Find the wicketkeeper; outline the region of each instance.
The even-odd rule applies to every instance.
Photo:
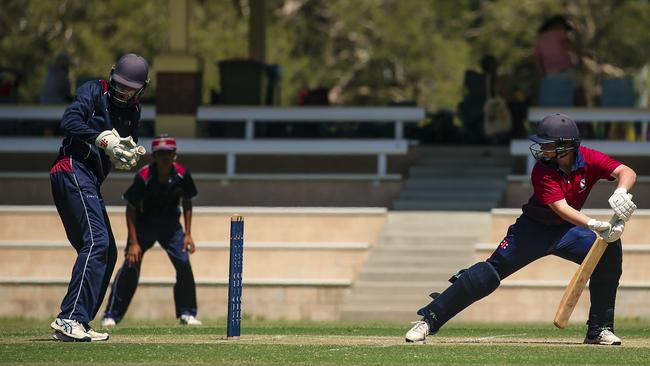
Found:
[[[108,80],[96,80],[87,82],[78,89],[74,100],[65,110],[60,126],[65,135],[58,156],[54,162],[50,172],[53,199],[69,240],[78,255],[72,270],[72,276],[58,316],[51,324],[54,339],[65,341],[106,341],[109,335],[92,330],[89,324],[94,318],[103,300],[117,258],[115,242],[106,210],[100,191],[100,186],[114,166],[118,169],[129,170],[136,166],[140,157],[147,152],[142,146],[137,146],[137,130],[140,119],[140,108],[139,99],[148,84],[148,64],[144,58],[135,54],[126,54],[113,66]]]
[[[115,277],[108,303],[101,326],[108,327],[116,325],[124,316],[137,288],[142,260],[144,253],[154,245],[156,241],[164,248],[176,271],[176,283],[174,287],[174,299],[176,310],[176,317],[180,319],[181,324],[190,325],[202,325],[197,318],[197,307],[195,283],[189,255],[195,252],[195,244],[191,234],[192,208],[192,200],[198,193],[189,171],[176,161],[176,140],[168,135],[162,135],[153,140],[152,147],[154,162],[140,169],[134,179],[133,183],[124,194],[124,198],[127,202],[126,216],[129,235],[125,252],[125,261]],[[182,202],[185,231],[179,222],[181,212],[179,206]]]
[[[505,237],[487,261],[477,263],[452,277],[452,285],[439,294],[432,294],[433,301],[416,312],[422,317],[406,334],[406,342],[423,342],[428,335],[434,334],[449,320],[468,306],[493,292],[503,279],[537,259],[547,255],[554,255],[578,263],[582,262],[598,234],[610,243],[590,278],[590,296],[591,304],[584,343],[593,344],[620,345],[622,340],[614,334],[614,314],[616,293],[622,271],[622,253],[620,237],[628,220],[636,208],[629,191],[636,182],[636,173],[630,168],[600,152],[581,146],[578,128],[571,118],[562,114],[553,114],[544,118],[537,127],[537,133],[529,138],[534,142],[530,149],[537,162],[533,169],[531,177],[534,193],[522,209],[523,213],[509,228]],[[618,180],[617,187],[608,201],[618,219],[613,224],[588,217],[580,211],[595,183],[601,179]]]

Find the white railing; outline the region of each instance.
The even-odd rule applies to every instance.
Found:
[[[306,123],[322,122],[333,123],[360,122],[394,123],[394,140],[400,140],[404,139],[404,123],[418,122],[425,117],[425,109],[417,107],[403,107],[399,106],[391,107],[266,107],[248,106],[240,107],[218,106],[199,106],[197,113],[197,121],[207,123],[231,121],[241,121],[245,123],[245,140],[252,140],[255,136],[255,124],[262,122],[283,122]],[[60,120],[65,109],[65,105],[0,105],[0,120],[35,120],[56,122]],[[154,121],[156,113],[154,106],[144,104],[141,117],[145,121]]]
[[[392,139],[259,139],[255,140],[227,139],[188,139],[178,138],[177,143],[183,155],[226,155],[226,177],[231,178],[236,177],[236,155],[377,155],[377,162],[375,179],[395,178],[388,173],[388,155],[405,155],[408,151],[408,142],[404,140],[397,141]],[[56,154],[61,144],[62,138],[48,137],[0,137],[0,153],[41,154]],[[138,143],[148,148],[151,144],[151,138],[141,138]]]
[[[648,122],[650,122],[650,109],[644,108],[637,108],[623,107],[619,108],[607,107],[530,107],[528,113],[528,120],[534,122],[541,121],[545,116],[556,113],[563,113],[569,115],[576,123],[589,122],[611,122],[615,123],[622,122],[642,122],[642,130],[641,135],[643,140],[646,139],[648,128]]]
[[[255,123],[260,121],[271,122],[291,122],[302,123],[325,122],[341,123],[350,122],[382,122],[394,124],[394,138],[401,141],[404,136],[403,130],[405,122],[416,122],[422,120],[425,116],[425,109],[416,107],[228,107],[200,106],[197,113],[197,120],[204,122],[215,122],[236,120],[245,122],[245,139],[250,140],[255,138]]]
[[[422,120],[425,116],[425,109],[416,107],[315,107],[199,106],[197,113],[197,121],[204,123],[212,123],[242,121],[246,125],[244,139],[178,139],[183,154],[226,155],[226,175],[233,178],[236,174],[236,156],[257,154],[264,155],[377,155],[376,177],[384,179],[390,176],[387,171],[387,155],[402,155],[408,153],[408,143],[404,138],[404,124]],[[255,124],[265,122],[279,122],[312,123],[316,122],[339,123],[359,122],[394,123],[394,137],[390,139],[370,139],[358,138],[336,139],[255,139]],[[60,121],[66,105],[0,105],[0,121],[48,121],[54,123]],[[57,151],[61,138],[42,138],[2,137],[0,141],[0,152],[44,153]],[[154,106],[144,104],[141,116],[143,121],[154,121],[156,113]],[[149,146],[150,139],[141,139],[144,146]]]

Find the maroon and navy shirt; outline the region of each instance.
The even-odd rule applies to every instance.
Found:
[[[136,175],[133,183],[122,196],[129,204],[136,208],[137,218],[148,217],[166,217],[172,219],[178,219],[180,215],[180,208],[179,206],[181,198],[187,200],[194,198],[198,193],[193,180],[188,170],[178,163],[174,162],[172,166],[172,171],[170,177],[167,182],[161,183],[158,180],[158,170],[155,162],[140,169]]]
[[[550,208],[549,204],[565,199],[572,208],[580,210],[583,206],[594,184],[601,179],[614,180],[611,174],[621,163],[598,151],[580,146],[570,173],[568,175],[561,170],[548,167],[538,162],[534,167],[531,176],[534,192],[530,199],[522,208],[524,216],[545,224],[560,224],[566,222]]]

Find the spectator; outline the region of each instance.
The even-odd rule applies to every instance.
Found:
[[[574,66],[578,63],[575,44],[573,38],[573,28],[565,17],[560,15],[557,15],[550,18],[541,25],[538,31],[538,36],[534,50],[535,60],[538,71],[542,77],[564,73],[571,73]]]
[[[503,95],[503,85],[497,74],[498,67],[498,63],[496,59],[493,55],[484,55],[481,60],[481,73],[471,70],[465,71],[464,84],[464,97],[458,106],[458,114],[463,123],[464,133],[464,142],[470,144],[483,144],[494,139],[496,134],[503,135],[502,129],[497,129],[495,134],[493,130],[490,130],[490,138],[486,137],[484,128],[485,122],[485,118],[486,100],[493,99],[498,96]]]
[[[68,104],[72,99],[70,92],[70,86],[69,73],[70,59],[68,55],[62,53],[58,55],[52,64],[48,68],[41,92],[40,99],[40,104]]]

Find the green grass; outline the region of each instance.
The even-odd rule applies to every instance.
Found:
[[[111,341],[89,344],[51,342],[48,320],[0,319],[0,364],[14,364],[121,365],[128,364],[183,365],[196,364],[229,365],[426,365],[434,364],[463,365],[650,365],[650,322],[637,320],[619,321],[617,333],[624,341],[622,347],[588,346],[580,344],[584,333],[584,326],[573,326],[559,331],[549,324],[469,324],[451,323],[424,345],[403,344],[403,336],[409,324],[374,324],[279,322],[245,320],[241,339],[237,341],[224,341],[225,325],[222,321],[207,322],[204,327],[190,328],[182,327],[171,321],[153,322],[125,322],[111,331]]]

